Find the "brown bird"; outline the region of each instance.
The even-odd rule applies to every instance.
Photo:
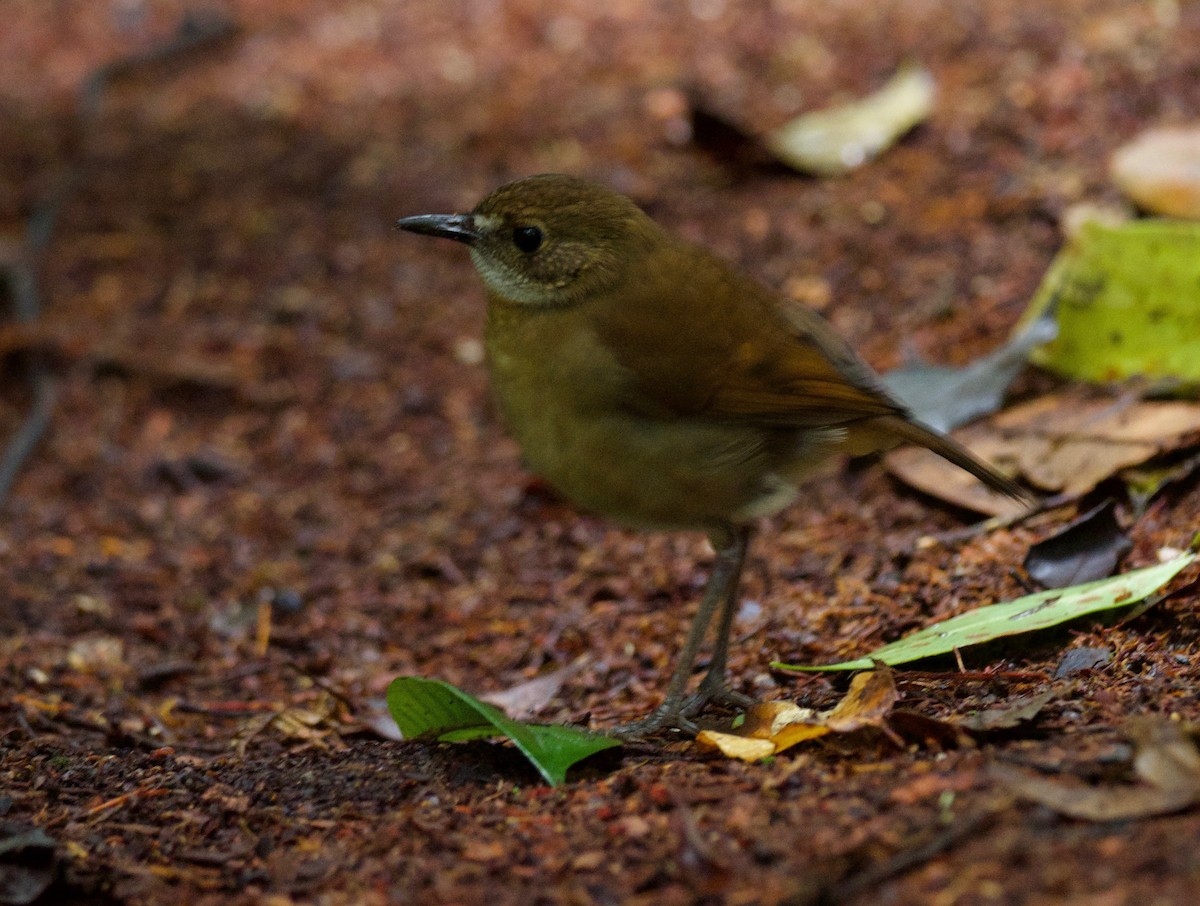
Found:
[[[907,442],[927,447],[1007,496],[1026,498],[1021,488],[950,438],[913,420],[872,371],[818,314],[763,287],[706,251],[666,232],[623,195],[579,178],[549,174],[520,179],[495,190],[467,214],[411,216],[396,223],[405,230],[466,243],[489,296],[485,340],[491,380],[504,418],[532,469],[580,506],[635,528],[704,530],[717,553],[713,572],[661,706],[646,719],[615,730],[631,737],[669,726],[694,732],[693,716],[711,700],[746,706],[751,701],[726,685],[726,656],[742,566],[754,519],[775,513],[795,500],[804,477],[831,454],[879,452]],[[693,696],[684,697],[696,657],[714,613],[720,613],[709,670]]]

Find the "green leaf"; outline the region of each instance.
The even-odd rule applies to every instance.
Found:
[[[1095,382],[1110,382],[1137,375],[1200,381],[1200,309],[1197,305],[1197,287],[1200,283],[1200,222],[1149,219],[1113,226],[1094,221],[1086,224],[1054,261],[1020,323],[1029,323],[1054,306],[1060,332],[1057,338],[1034,352],[1030,359],[1067,377]]]
[[[851,670],[871,669],[873,659],[893,665],[951,652],[957,649],[994,640],[1001,637],[1035,631],[1093,612],[1135,604],[1156,592],[1196,558],[1196,553],[1189,552],[1163,563],[1129,572],[1125,574],[1064,589],[1055,589],[1022,597],[1013,601],[981,607],[923,629],[905,638],[881,647],[862,658],[825,666],[807,666],[772,663],[775,668],[802,671]]]
[[[500,735],[508,737],[551,785],[563,784],[568,767],[595,753],[621,744],[618,739],[570,727],[521,723],[508,718],[497,708],[481,701],[444,681],[407,676],[394,679],[387,689],[388,710],[406,739],[433,739],[449,742],[462,741]]]

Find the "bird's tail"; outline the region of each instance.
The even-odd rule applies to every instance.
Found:
[[[899,417],[886,416],[875,420],[878,427],[902,441],[924,446],[955,465],[965,470],[996,491],[1020,502],[1032,503],[1035,499],[1034,495],[1010,478],[977,457],[967,449],[949,436],[920,423]]]

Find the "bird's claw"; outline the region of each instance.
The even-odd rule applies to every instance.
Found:
[[[687,717],[693,717],[710,704],[714,704],[744,710],[755,703],[754,699],[729,687],[723,678],[711,681],[707,677],[694,694],[687,697],[681,705],[680,712]]]
[[[679,730],[694,737],[701,729],[692,719],[711,703],[738,709],[745,709],[754,704],[754,699],[730,688],[722,676],[714,678],[710,673],[694,693],[677,702],[666,702],[645,718],[612,728],[606,732],[626,740],[638,739],[665,730]]]
[[[679,730],[694,737],[699,731],[699,727],[684,714],[680,703],[676,702],[673,708],[666,703],[643,719],[619,725],[604,731],[608,734],[626,740],[636,740],[666,730]]]
[[[744,710],[754,704],[754,698],[729,688],[723,683],[707,689],[703,686],[684,699],[683,707],[679,709],[681,713],[692,718],[701,712],[711,704],[718,704],[727,708],[736,708]]]

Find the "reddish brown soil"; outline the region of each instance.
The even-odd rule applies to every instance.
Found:
[[[478,351],[483,299],[463,250],[393,232],[397,215],[464,208],[508,177],[549,170],[583,173],[630,193],[660,220],[775,284],[826,301],[825,314],[881,369],[910,352],[961,363],[1002,341],[1060,243],[1056,216],[1075,200],[1112,200],[1105,159],[1130,134],[1200,110],[1200,6],[1103,1],[678,3],[222,2],[240,31],[218,45],[137,69],[115,82],[88,125],[73,116],[77,88],[96,66],[165,40],[182,3],[8,0],[0,33],[0,220],[10,261],[31,215],[72,167],[80,173],[39,269],[46,311],[35,329],[6,339],[0,424],[10,437],[29,405],[27,346],[44,350],[59,391],[51,428],[5,503],[0,543],[0,819],[51,835],[60,879],[45,902],[331,903],[1193,903],[1200,880],[1200,813],[1103,826],[1073,822],[1011,800],[983,769],[999,757],[1104,781],[1128,777],[1128,752],[1115,729],[1128,714],[1155,712],[1199,720],[1200,638],[1194,587],[1119,627],[1094,621],[965,654],[967,667],[1045,674],[1046,681],[917,676],[902,683],[908,709],[956,715],[1044,687],[1066,648],[1102,646],[1114,655],[1027,725],[944,751],[865,734],[813,743],[760,765],[733,764],[679,743],[631,747],[593,759],[554,790],[505,745],[390,742],[370,730],[385,686],[398,673],[444,678],[476,693],[506,688],[588,656],[539,718],[607,725],[654,706],[712,558],[701,538],[629,534],[577,513],[528,477],[490,407]],[[1020,593],[1019,565],[1029,544],[1071,518],[1071,510],[951,546],[914,543],[966,521],[867,465],[832,473],[763,531],[753,550],[731,667],[740,689],[826,708],[845,690],[845,678],[772,676],[769,660],[825,661],[860,652],[940,616]],[[825,183],[717,157],[686,142],[685,89],[754,131],[879,84],[906,57],[926,62],[941,86],[937,114],[878,163]],[[1162,545],[1184,546],[1200,521],[1200,490],[1194,482],[1168,492],[1135,524],[1125,567],[1147,565]],[[269,719],[287,708],[313,715],[313,726]]]

